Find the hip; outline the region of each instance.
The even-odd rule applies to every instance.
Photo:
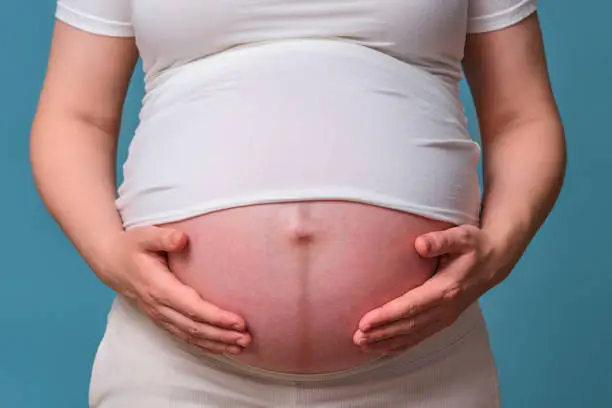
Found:
[[[90,393],[91,408],[116,408],[130,406],[166,407],[170,401],[175,408],[188,407],[195,403],[213,406],[252,407],[256,406],[277,407],[310,407],[349,406],[380,407],[384,406],[430,408],[442,406],[451,406],[459,408],[497,408],[500,403],[496,368],[490,347],[486,326],[478,303],[473,304],[454,324],[400,355],[385,358],[352,369],[320,374],[290,374],[261,369],[236,362],[225,357],[204,355],[195,352],[156,326],[128,300],[118,297],[113,304],[109,317],[106,331],[97,353],[94,365]]]

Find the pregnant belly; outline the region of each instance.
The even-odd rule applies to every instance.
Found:
[[[240,355],[232,357],[243,363],[270,370],[297,373],[325,372],[345,369],[373,360],[378,356],[363,353],[351,340],[361,317],[366,313],[426,281],[434,271],[436,261],[420,258],[414,248],[414,239],[423,233],[448,228],[450,224],[394,210],[354,202],[332,201],[312,201],[245,206],[219,211],[166,225],[185,231],[191,240],[186,250],[169,258],[170,267],[182,281],[196,289],[205,300],[244,317],[254,341]]]

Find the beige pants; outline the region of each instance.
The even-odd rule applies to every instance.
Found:
[[[335,373],[297,375],[272,372],[244,365],[225,357],[211,357],[195,351],[156,326],[128,300],[118,297],[113,304],[104,337],[99,347],[94,364],[90,392],[90,408],[191,408],[202,407],[245,408],[310,407],[383,408],[496,408],[500,406],[496,368],[489,344],[487,329],[478,302],[469,308],[455,324],[404,353],[352,369]]]

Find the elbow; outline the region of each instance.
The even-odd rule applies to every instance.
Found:
[[[568,167],[568,153],[566,137],[564,126],[561,118],[558,112],[554,111],[549,113],[541,115],[531,123],[531,128],[524,133],[535,139],[532,144],[534,153],[540,155],[543,172],[546,168],[550,176],[549,180],[552,185],[556,187],[557,193],[560,193],[565,181]]]

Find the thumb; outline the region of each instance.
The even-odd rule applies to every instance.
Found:
[[[138,231],[137,240],[141,249],[148,251],[159,252],[157,251],[170,252],[178,252],[185,248],[188,238],[185,233],[176,229],[150,226],[151,227],[145,227]]]
[[[473,235],[470,229],[462,226],[458,226],[442,231],[431,232],[420,236],[415,240],[415,248],[420,255],[425,258],[431,258],[440,256],[451,253],[457,254],[465,252],[473,248]]]

